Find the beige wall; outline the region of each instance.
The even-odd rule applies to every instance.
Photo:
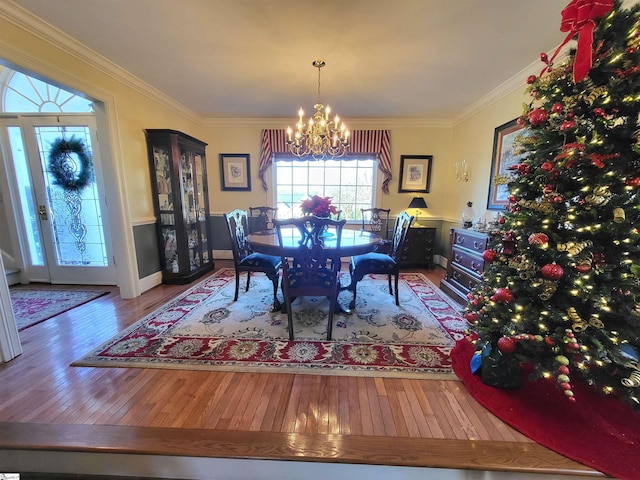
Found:
[[[486,210],[491,171],[494,132],[496,127],[516,118],[523,113],[523,103],[529,101],[529,96],[525,93],[526,85],[523,78],[522,90],[517,89],[469,118],[455,125],[453,129],[452,140],[452,161],[449,167],[447,178],[451,183],[451,200],[447,202],[443,211],[443,217],[459,219],[467,201],[472,201],[477,217],[487,216],[491,218],[495,215],[496,211]],[[464,159],[470,164],[471,178],[468,183],[455,181],[454,163]]]
[[[208,175],[210,190],[210,204],[212,213],[222,213],[241,206],[245,208],[251,205],[272,205],[273,187],[269,174],[267,178],[268,190],[264,190],[258,177],[258,171],[260,156],[260,143],[262,127],[224,127],[217,126],[206,128],[202,140],[208,143],[207,152]],[[447,194],[443,180],[450,159],[451,127],[374,127],[377,128],[388,128],[391,132],[392,173],[393,178],[389,186],[389,194],[378,193],[377,202],[379,207],[392,209],[392,215],[405,209],[414,195],[407,193],[398,194],[398,181],[401,155],[433,155],[430,193],[418,194],[424,197],[429,207],[426,216],[439,217],[444,203],[441,198]],[[218,155],[221,153],[249,153],[251,161],[251,177],[252,187],[251,192],[236,192],[220,191],[220,172]],[[357,122],[349,125],[353,129],[359,129]],[[286,119],[282,119],[282,125],[286,125]]]

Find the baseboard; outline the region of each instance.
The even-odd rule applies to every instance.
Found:
[[[141,294],[142,293],[162,283],[162,273],[159,271],[140,279],[139,280],[139,284]]]

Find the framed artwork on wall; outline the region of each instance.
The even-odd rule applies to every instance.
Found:
[[[221,174],[221,189],[224,191],[251,191],[250,165],[250,154],[219,154]]]
[[[526,135],[527,132],[524,126],[518,124],[516,118],[496,128],[494,134],[491,174],[487,208],[491,210],[503,210],[508,204],[509,191],[507,185],[510,180],[510,167],[519,163],[524,155],[519,155],[514,152],[514,142],[519,135]]]
[[[400,172],[398,193],[408,192],[417,192],[428,193],[429,191],[432,155],[401,155],[400,160]]]

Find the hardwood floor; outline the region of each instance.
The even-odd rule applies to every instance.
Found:
[[[24,354],[0,367],[0,451],[69,452],[262,459],[428,467],[522,473],[538,473],[603,477],[599,473],[534,443],[486,411],[466,391],[461,382],[378,378],[151,369],[70,367],[71,362],[191,286],[157,286],[136,299],[123,300],[115,287],[105,296],[21,332]],[[444,274],[443,269],[419,270],[437,285]],[[230,262],[216,261],[217,268],[231,266]]]

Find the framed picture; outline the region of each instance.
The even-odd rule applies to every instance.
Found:
[[[428,193],[429,191],[432,155],[401,155],[400,160],[400,176],[398,193],[408,192],[421,192]]]
[[[223,191],[251,191],[250,165],[250,154],[219,154],[221,174],[221,187]]]
[[[494,137],[490,183],[487,208],[491,210],[503,210],[508,203],[509,191],[507,185],[511,177],[509,168],[513,165],[519,164],[524,155],[518,155],[514,153],[514,142],[519,135],[527,135],[525,127],[517,124],[517,118],[500,126],[495,129]]]

